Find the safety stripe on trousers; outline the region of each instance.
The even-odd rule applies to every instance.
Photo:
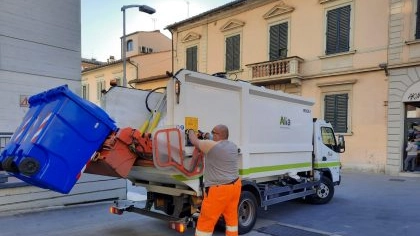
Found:
[[[204,232],[197,229],[196,228],[195,236],[212,236],[213,232]]]
[[[226,231],[235,232],[239,231],[238,230],[238,226],[226,226]]]
[[[230,226],[226,225],[226,235],[232,235],[230,234],[237,235],[238,233],[238,226]]]

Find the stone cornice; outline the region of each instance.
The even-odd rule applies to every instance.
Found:
[[[219,20],[228,19],[232,16],[255,9],[262,6],[275,2],[278,2],[278,0],[250,0],[246,1],[241,1],[237,4],[229,5],[223,8],[218,8],[202,14],[196,17],[193,17],[182,22],[171,25],[166,28],[173,32],[180,32],[195,28],[196,27],[212,23],[219,21]],[[235,3],[236,1],[231,2]]]

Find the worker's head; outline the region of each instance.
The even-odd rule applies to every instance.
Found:
[[[117,79],[115,78],[113,79],[111,79],[110,84],[111,87],[117,86],[118,84]]]
[[[213,128],[211,132],[213,136],[213,139],[214,141],[227,140],[229,136],[229,131],[227,127],[227,126],[220,124]]]

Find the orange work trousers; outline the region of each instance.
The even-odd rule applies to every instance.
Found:
[[[207,194],[204,194],[204,199],[201,206],[201,212],[197,224],[195,235],[198,236],[208,236],[212,235],[215,226],[218,220],[221,215],[223,216],[226,224],[226,236],[238,236],[238,205],[240,197],[241,189],[241,180],[239,179],[234,182],[235,183],[230,184],[214,186],[209,187]]]

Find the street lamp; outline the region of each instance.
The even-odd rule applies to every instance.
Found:
[[[121,10],[123,13],[123,43],[122,48],[123,70],[123,86],[125,87],[127,86],[126,71],[126,45],[125,26],[125,10],[129,8],[138,8],[140,12],[144,12],[150,14],[151,14],[155,13],[155,9],[152,8],[146,5],[126,5],[122,7]]]

